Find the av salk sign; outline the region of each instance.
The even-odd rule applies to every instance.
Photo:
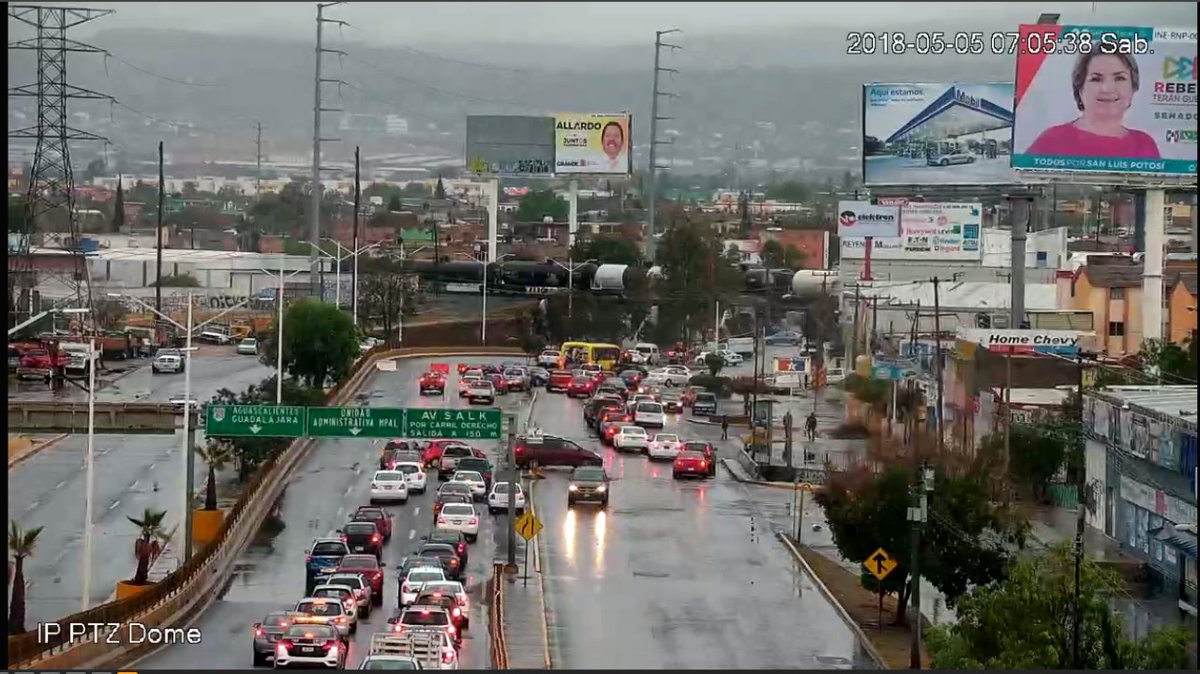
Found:
[[[1068,356],[1076,356],[1079,352],[1082,333],[1075,331],[1045,330],[989,330],[971,329],[963,331],[962,339],[982,346],[992,352],[1019,354],[1025,353],[1032,354],[1038,353]]]

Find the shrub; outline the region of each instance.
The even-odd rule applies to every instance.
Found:
[[[865,439],[871,437],[867,426],[860,421],[855,420],[840,424],[828,433],[828,437],[835,439]]]
[[[698,374],[692,376],[689,380],[689,385],[702,387],[716,394],[720,397],[729,397],[732,393],[732,386],[730,378],[726,377],[714,376],[710,374]]]

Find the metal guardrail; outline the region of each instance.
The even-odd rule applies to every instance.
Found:
[[[53,630],[32,631],[8,637],[8,669],[86,669],[107,668],[129,661],[157,647],[152,644],[130,644],[128,624],[166,627],[193,619],[196,606],[213,598],[245,546],[261,526],[263,519],[278,499],[293,468],[302,461],[316,442],[311,439],[297,439],[285,451],[267,461],[250,481],[242,497],[229,512],[215,540],[182,566],[138,595],[114,601],[57,620],[58,634],[50,635]],[[350,377],[327,394],[326,404],[339,405],[375,371],[375,364],[378,360],[440,356],[524,355],[520,350],[500,347],[458,347],[389,349],[381,345],[357,361]],[[111,636],[95,641],[89,638],[71,641],[68,627],[73,624],[120,625]]]
[[[504,565],[498,563],[493,566],[493,576],[490,583],[491,597],[491,603],[489,609],[489,627],[491,659],[491,670],[503,670],[508,669],[508,657],[504,631]]]

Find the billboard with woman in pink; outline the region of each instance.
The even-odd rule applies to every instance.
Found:
[[[1059,172],[1196,175],[1197,127],[1196,28],[1177,30],[1137,27],[1021,25],[1017,50],[1012,166],[1017,169]]]

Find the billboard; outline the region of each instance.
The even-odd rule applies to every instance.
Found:
[[[900,232],[899,206],[877,206],[865,201],[839,201],[838,206],[838,228],[837,233],[839,237],[898,237]]]
[[[630,137],[631,133],[631,117],[628,113],[612,114],[590,113],[561,113],[554,117],[555,174],[627,175],[631,173]]]
[[[863,176],[865,185],[968,185],[1017,183],[1020,175],[1012,168],[1008,155],[1011,149],[1014,87],[1012,83],[873,83],[863,87]]]
[[[958,337],[965,341],[985,347],[988,351],[1016,354],[1047,354],[1073,356],[1079,352],[1081,333],[1075,331],[1053,330],[1021,330],[1009,329],[1005,330],[961,329]]]
[[[872,260],[881,260],[979,261],[982,254],[982,203],[910,203],[900,208],[900,236],[873,238]],[[858,237],[841,238],[841,258],[846,259],[864,259],[865,239]]]
[[[1012,164],[1014,168],[1040,171],[1195,176],[1197,155],[1197,117],[1196,28],[1177,30],[1141,27],[1022,25],[1019,31],[1016,72],[1016,117],[1013,142]]]
[[[470,173],[507,176],[551,176],[554,170],[555,144],[554,118],[549,117],[484,115],[467,116],[466,141],[466,162]]]

